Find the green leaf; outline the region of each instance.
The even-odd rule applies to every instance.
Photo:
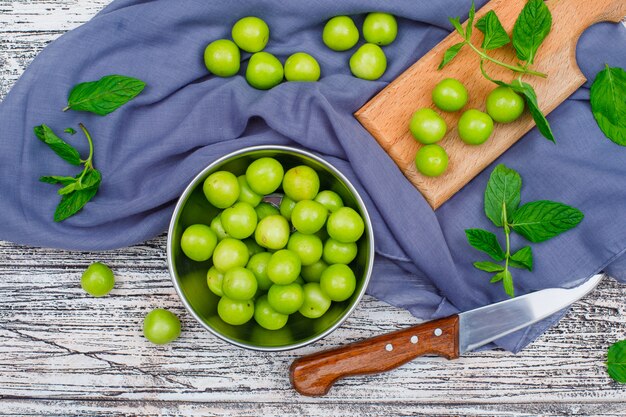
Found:
[[[68,104],[64,111],[71,109],[78,111],[86,111],[101,115],[106,115],[112,112],[135,97],[142,92],[146,84],[142,81],[134,78],[118,75],[108,75],[97,81],[87,82],[76,85],[71,91],[68,98]]]
[[[38,139],[47,144],[56,154],[67,162],[74,165],[81,165],[81,159],[77,150],[57,136],[47,125],[43,124],[42,125],[34,127],[34,132]]]
[[[524,98],[529,110],[538,129],[542,135],[550,141],[555,142],[554,136],[550,126],[545,116],[540,109],[538,103],[536,94],[532,86],[527,83],[515,80],[512,84],[508,85],[510,87],[515,91],[521,94]],[[503,86],[508,84],[502,83]]]
[[[527,239],[532,242],[541,242],[547,240],[573,228],[581,222],[584,217],[583,213],[577,209],[561,203],[545,200],[541,200],[525,204],[517,210],[511,220],[510,225],[515,231]]]
[[[76,130],[70,127],[65,129],[64,128],[64,132],[72,135],[76,134]]]
[[[466,229],[465,231],[467,239],[470,245],[476,249],[485,252],[493,259],[497,261],[501,261],[505,259],[505,254],[498,241],[496,235],[488,231],[481,229]]]
[[[101,176],[100,172],[94,169],[88,169],[82,179],[76,181],[62,188],[58,192],[58,194],[63,195],[71,193],[71,192],[90,188],[94,187],[98,187],[101,181]]]
[[[465,44],[465,42],[461,42],[454,45],[447,49],[444,54],[443,58],[438,68],[438,70],[440,70],[452,60],[459,52]]]
[[[519,205],[522,180],[520,176],[515,170],[507,168],[504,164],[499,164],[492,172],[485,191],[484,204],[485,214],[496,226],[501,227],[504,225],[503,218],[503,208],[506,207],[507,218],[510,219]]]
[[[502,274],[502,278],[503,285],[505,292],[508,296],[512,298],[515,297],[515,293],[513,279],[511,274],[509,270],[504,271],[498,274]]]
[[[513,32],[513,46],[519,59],[532,64],[538,49],[550,31],[552,23],[552,17],[550,12],[543,0],[529,0],[523,8],[514,25]]]
[[[492,262],[486,261],[482,262],[475,262],[473,263],[474,267],[480,270],[487,272],[499,272],[504,270],[504,266]]]
[[[72,192],[63,196],[59,204],[56,209],[54,216],[54,222],[60,222],[72,216],[81,210],[96,194],[98,190],[97,186]]]
[[[504,274],[501,272],[496,274],[491,278],[490,283],[496,283],[502,281]]]
[[[459,17],[455,17],[453,18],[449,18],[450,23],[451,23],[461,37],[466,38],[464,29],[463,28],[460,22],[460,18]]]
[[[595,119],[598,125],[607,138],[619,145],[626,146],[626,73],[622,68],[614,67],[613,68],[606,65],[606,68],[598,73],[591,87],[590,94],[590,99],[592,111]]]
[[[515,268],[522,269],[526,269],[532,272],[533,264],[533,258],[532,251],[531,247],[527,246],[521,249],[512,255],[509,259],[509,265]]]
[[[486,50],[491,50],[499,48],[509,43],[510,39],[507,33],[503,27],[499,19],[494,11],[490,10],[487,14],[477,21],[475,27],[484,34],[484,39],[481,47]]]
[[[468,22],[466,28],[466,32],[465,36],[468,40],[471,38],[472,30],[474,24],[475,12],[475,5],[473,0],[472,0],[472,4],[469,13],[468,18]]]
[[[606,363],[609,376],[615,381],[623,384],[626,383],[626,339],[613,344],[608,350]]]
[[[39,181],[50,184],[60,184],[64,185],[64,186],[72,183],[76,181],[76,178],[72,177],[60,176],[43,176],[39,178]]]

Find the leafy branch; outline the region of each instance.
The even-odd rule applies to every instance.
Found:
[[[512,254],[510,236],[512,231],[516,232],[531,242],[542,242],[573,228],[584,218],[583,214],[577,209],[561,203],[545,200],[530,202],[520,206],[522,181],[519,173],[500,164],[492,172],[485,191],[484,204],[485,213],[495,226],[504,228],[505,238],[505,249],[502,248],[495,234],[483,229],[465,229],[466,236],[470,245],[476,249],[489,255],[493,260],[504,264],[488,261],[480,261],[473,264],[477,269],[494,274],[489,282],[494,283],[502,281],[505,291],[510,297],[514,297],[514,286],[512,274],[510,268],[525,269],[532,272],[533,266],[533,255],[531,246],[524,246]]]
[[[89,153],[87,159],[81,159],[77,150],[72,146],[60,138],[46,125],[41,125],[34,128],[36,136],[45,143],[60,157],[72,165],[83,165],[83,170],[75,176],[43,176],[38,180],[50,184],[59,184],[63,186],[57,191],[62,197],[55,211],[54,220],[60,222],[77,213],[96,195],[101,181],[101,173],[95,169],[93,164],[94,148],[91,136],[83,124],[78,124],[89,142]]]
[[[475,16],[475,6],[473,2],[468,16],[468,22],[465,28],[461,25],[459,17],[449,19],[458,34],[462,37],[463,41],[452,46],[446,50],[438,69],[440,70],[450,63],[466,45],[480,57],[480,70],[484,77],[497,85],[509,87],[524,98],[531,114],[541,134],[549,140],[556,141],[547,120],[538,105],[536,93],[531,85],[522,81],[522,75],[531,75],[546,78],[547,74],[529,68],[534,62],[538,49],[550,32],[552,21],[552,17],[548,8],[542,0],[529,0],[515,22],[511,39],[493,10],[489,11],[474,24]],[[484,67],[486,60],[509,70],[517,77],[510,83],[494,79],[487,74]],[[488,51],[500,48],[511,43],[520,62],[515,65],[504,62],[489,55]],[[471,42],[471,38],[473,26],[484,34],[484,38],[480,47]]]

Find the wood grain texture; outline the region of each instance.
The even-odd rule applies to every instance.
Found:
[[[445,78],[456,78],[466,86],[469,92],[469,100],[464,110],[474,108],[485,111],[486,96],[496,86],[481,75],[479,68],[480,57],[466,45],[453,61],[439,72],[437,68],[446,49],[463,40],[457,33],[453,32],[360,109],[354,115],[375,138],[435,210],[517,141],[535,125],[527,110],[515,123],[505,124],[496,123],[491,138],[481,146],[466,145],[459,137],[456,126],[463,111],[451,112],[438,111],[445,120],[449,130],[443,140],[438,142],[449,154],[449,164],[446,172],[440,177],[426,177],[418,172],[414,162],[415,154],[422,145],[416,142],[408,128],[412,114],[418,109],[425,107],[436,109],[431,98],[431,92],[437,83]],[[626,15],[626,2],[622,0],[548,0],[547,4],[553,16],[552,30],[540,48],[532,69],[548,74],[548,78],[529,76],[522,77],[534,86],[540,107],[545,115],[552,111],[586,81],[576,63],[575,52],[578,38],[586,28],[597,22],[607,20],[618,22]],[[505,29],[511,34],[514,23],[527,0],[492,0],[476,13],[476,21],[489,10],[496,11]],[[495,79],[510,81],[512,76],[510,71],[492,63],[485,63],[485,70]],[[514,65],[518,61],[511,46],[489,52],[495,58]],[[475,28],[472,33],[472,41],[476,46],[481,44],[483,35]]]
[[[338,380],[345,377],[385,372],[398,367],[420,356],[430,354],[452,359],[459,358],[459,317],[455,315],[450,317],[424,323],[411,327],[339,347],[298,358],[290,367],[290,380],[295,389],[301,394],[309,396],[319,396],[327,394],[333,384]]]
[[[626,337],[626,305],[623,288],[610,279],[576,305],[560,323],[518,355],[497,351],[474,352],[455,361],[425,356],[388,373],[341,380],[325,398],[302,397],[291,388],[288,378],[289,364],[300,356],[418,324],[407,311],[396,309],[367,296],[342,327],[316,344],[295,351],[270,354],[233,348],[203,330],[184,310],[176,296],[166,268],[164,236],[124,250],[93,253],[31,248],[0,241],[0,416],[46,415],[141,416],[207,415],[226,416],[354,416],[441,415],[508,416],[527,415],[626,416],[626,388],[611,381],[603,368],[608,344]],[[46,44],[89,18],[107,4],[109,0],[0,0],[0,101],[33,58]],[[184,331],[180,339],[170,345],[158,347],[147,342],[141,335],[142,316],[155,307],[167,307],[181,316]],[[102,261],[113,267],[118,281],[110,297],[95,300],[80,289],[80,273],[93,261]]]

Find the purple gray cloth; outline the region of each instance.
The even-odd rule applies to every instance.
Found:
[[[476,227],[495,230],[483,212],[483,192],[492,167],[488,168],[434,213],[352,113],[452,31],[447,16],[467,16],[470,0],[415,1],[334,0],[292,1],[117,0],[86,24],[58,38],[37,57],[0,105],[0,239],[23,244],[81,250],[102,250],[140,243],[165,231],[175,203],[187,183],[207,165],[224,154],[250,145],[275,144],[298,146],[320,154],[344,172],[361,192],[374,221],[377,258],[369,293],[426,319],[506,299],[502,286],[489,284],[489,274],[473,269],[472,261],[488,259],[467,244],[463,229]],[[514,270],[518,295],[547,287],[575,285],[601,269],[626,282],[626,150],[603,137],[589,110],[589,82],[548,116],[558,142],[554,146],[534,129],[496,161],[519,171],[523,179],[522,200],[551,199],[582,209],[586,218],[577,228],[547,242],[533,245],[536,266],[533,272]],[[250,88],[243,76],[248,53],[239,75],[225,79],[208,75],[201,56],[209,41],[228,37],[233,22],[251,14],[267,20],[272,33],[266,50],[284,61],[290,54],[304,50],[319,59],[323,77],[318,83],[284,83],[266,92]],[[55,187],[37,181],[41,175],[73,175],[77,169],[59,159],[33,135],[33,126],[46,123],[58,133],[83,121],[95,140],[95,165],[104,175],[100,191],[81,213],[59,224],[51,219],[58,200]],[[347,60],[353,51],[335,52],[322,45],[322,26],[330,17],[343,14],[354,15],[358,26],[368,11],[387,11],[399,17],[399,36],[394,43],[384,48],[390,65],[382,78],[372,83],[351,76]],[[78,82],[95,80],[107,74],[122,74],[143,79],[148,86],[137,98],[106,117],[70,111],[62,114],[69,89]],[[605,64],[626,67],[626,31],[621,24],[601,23],[584,32],[576,51],[580,67],[590,81]],[[517,352],[558,319],[558,315],[527,330],[498,341],[499,346]],[[85,155],[88,146],[81,133],[66,139]],[[513,249],[526,244],[521,237],[513,235]]]

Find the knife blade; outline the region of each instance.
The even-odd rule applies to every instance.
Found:
[[[571,289],[549,288],[444,318],[419,324],[411,327],[321,352],[302,357],[294,361],[290,369],[290,379],[295,389],[302,395],[319,396],[327,393],[335,381],[347,376],[385,372],[423,355],[433,354],[450,359],[458,358],[461,354],[476,349],[502,337],[531,325],[569,306],[593,290],[603,278],[603,273],[593,276],[584,283]]]

